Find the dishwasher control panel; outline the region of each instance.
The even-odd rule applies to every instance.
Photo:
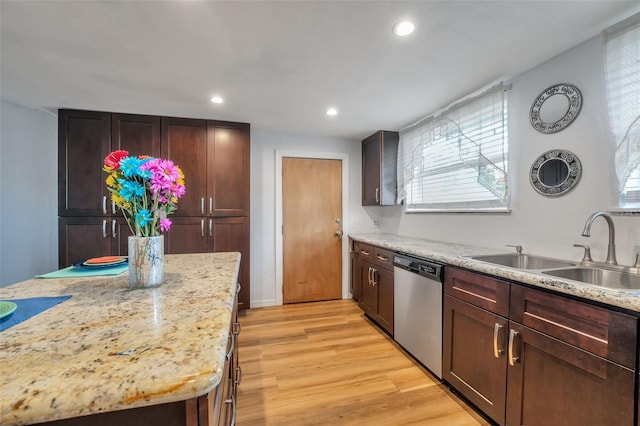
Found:
[[[394,265],[414,273],[442,282],[442,273],[443,265],[434,262],[429,260],[411,257],[404,255],[396,254],[394,257]]]

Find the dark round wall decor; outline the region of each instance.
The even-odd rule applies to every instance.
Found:
[[[578,88],[570,84],[563,83],[554,85],[546,89],[536,97],[532,105],[530,111],[530,121],[532,126],[541,133],[550,134],[558,132],[570,125],[578,115],[582,106],[582,95]]]
[[[579,181],[582,173],[581,163],[575,155],[569,151],[563,150],[552,150],[544,153],[535,160],[530,171],[530,183],[537,192],[543,195],[550,196],[559,196],[567,193],[573,189]]]

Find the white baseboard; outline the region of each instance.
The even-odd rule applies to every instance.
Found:
[[[250,303],[251,308],[258,308],[265,307],[276,306],[276,300],[274,299],[266,299],[264,300],[251,300]]]

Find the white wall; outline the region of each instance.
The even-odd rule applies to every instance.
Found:
[[[276,151],[288,151],[318,153],[347,154],[349,159],[349,174],[348,178],[349,200],[346,210],[349,220],[344,225],[344,232],[374,232],[370,219],[361,205],[361,141],[328,138],[317,136],[288,134],[252,129],[251,136],[251,306],[255,307],[275,305],[276,301],[276,242],[275,225],[276,221],[275,210]],[[344,253],[345,265],[349,265],[346,261],[348,253]]]
[[[8,285],[57,269],[58,259],[57,194],[57,117],[48,112],[29,109],[3,100],[0,106],[0,286]]]
[[[512,214],[404,214],[401,206],[378,210],[366,209],[372,218],[379,218],[382,232],[416,236],[442,241],[466,243],[494,248],[498,251],[512,250],[504,244],[521,244],[528,253],[553,256],[568,259],[581,260],[582,250],[573,247],[574,242],[592,246],[594,260],[605,260],[607,241],[607,228],[604,220],[599,219],[593,224],[591,238],[581,236],[586,219],[593,211],[617,209],[617,195],[612,156],[614,145],[609,133],[604,74],[604,41],[600,36],[582,44],[535,68],[512,79],[512,88],[509,97],[510,183],[512,202]],[[548,135],[537,132],[529,123],[529,110],[532,102],[541,91],[556,83],[569,83],[579,87],[583,96],[583,107],[578,117],[570,126],[555,134]],[[529,182],[528,175],[531,165],[537,156],[550,149],[567,149],[578,156],[583,166],[583,176],[576,188],[568,194],[558,197],[545,197],[534,191]],[[630,217],[615,216],[618,262],[631,265],[640,246],[640,216]]]

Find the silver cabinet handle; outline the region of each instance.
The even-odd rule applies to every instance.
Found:
[[[376,258],[381,261],[386,262],[390,261],[389,260],[389,259],[390,258],[379,255],[376,255]]]
[[[112,207],[112,214],[116,214],[117,213],[116,208],[116,204],[113,200],[111,203]]]
[[[234,352],[235,346],[235,336],[234,334],[230,332],[229,335],[230,340],[231,338],[231,344],[229,349],[226,355],[226,359],[230,361],[232,357]]]
[[[498,340],[500,332],[500,331],[503,327],[503,325],[496,323],[495,322],[494,331],[493,343],[494,353],[494,357],[497,358],[504,352],[504,350],[498,347]]]
[[[107,238],[107,220],[105,219],[103,219],[102,228],[103,238]]]
[[[209,237],[212,237],[213,236],[212,229],[212,219],[209,219]]]
[[[213,214],[213,197],[209,197],[209,214]]]
[[[230,426],[235,426],[236,416],[236,405],[235,398],[234,394],[231,394],[229,399],[224,400],[225,404],[231,404],[232,406],[232,417],[229,423]]]
[[[376,188],[376,192],[375,197],[376,202],[378,203],[380,202],[380,198],[379,196],[380,192],[379,188]]]
[[[514,355],[514,342],[516,338],[520,333],[512,329],[510,329],[509,340],[509,363],[511,366],[515,366],[515,363],[519,361],[519,357],[515,356]]]
[[[370,266],[368,269],[368,284],[371,285],[372,285],[372,280],[371,276],[372,272],[372,268]]]
[[[242,371],[241,366],[238,365],[236,368],[236,372],[235,383],[236,386],[239,386],[241,382],[242,378]]]
[[[233,332],[237,337],[241,332],[242,327],[240,322],[239,321],[235,321],[237,322],[234,322]]]
[[[205,223],[204,225],[205,221],[204,219],[201,219],[201,237],[205,237],[205,229],[204,231]]]
[[[375,287],[377,284],[376,280],[375,275],[378,269],[372,268],[372,285]]]
[[[107,215],[107,197],[105,196],[103,196],[102,205],[103,214]]]
[[[201,215],[205,215],[205,201],[204,197],[201,197]]]
[[[365,256],[369,256],[371,253],[367,251],[363,250],[361,250],[360,253],[361,254]]]
[[[115,238],[117,237],[117,222],[114,218],[114,220],[112,220],[112,237]]]

